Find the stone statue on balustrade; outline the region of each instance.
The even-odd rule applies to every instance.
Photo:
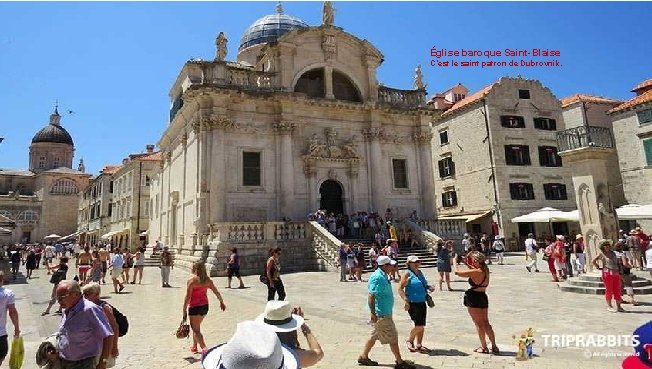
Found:
[[[227,55],[227,45],[228,41],[224,33],[225,32],[220,32],[217,37],[216,40],[216,56],[215,60],[218,61],[224,61]]]
[[[422,90],[426,88],[426,86],[423,79],[423,75],[420,63],[416,68],[415,70],[414,85],[414,89],[418,90]]]

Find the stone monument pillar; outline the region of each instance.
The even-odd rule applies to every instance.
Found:
[[[572,136],[570,142],[566,133],[577,128],[559,132],[557,137],[560,150],[559,154],[564,160],[564,165],[570,167],[573,173],[573,188],[576,195],[576,201],[579,214],[579,221],[585,244],[586,266],[588,271],[593,271],[591,261],[599,252],[598,246],[601,239],[610,239],[615,242],[618,238],[618,223],[610,192],[613,185],[608,182],[608,171],[619,169],[606,166],[610,157],[614,153],[613,142],[609,133],[609,139],[601,142],[595,140],[598,134],[590,129],[600,127],[577,127],[584,129],[586,133],[577,134],[577,140]],[[600,132],[601,136],[605,132]]]

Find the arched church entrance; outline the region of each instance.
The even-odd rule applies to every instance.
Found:
[[[343,191],[341,185],[337,181],[331,180],[326,180],[321,184],[319,192],[320,192],[320,209],[326,210],[329,214],[332,213],[336,215],[344,213],[343,204]]]

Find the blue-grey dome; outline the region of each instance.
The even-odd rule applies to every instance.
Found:
[[[295,17],[280,13],[269,15],[267,15],[257,20],[250,26],[246,29],[240,41],[239,51],[255,45],[269,43],[277,40],[279,37],[293,29],[298,28],[303,28],[310,27],[305,22]]]

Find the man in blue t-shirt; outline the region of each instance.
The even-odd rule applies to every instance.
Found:
[[[392,287],[387,275],[395,268],[396,262],[387,256],[384,255],[377,258],[378,269],[369,277],[368,288],[369,294],[368,301],[371,317],[370,319],[374,326],[372,333],[366,342],[362,353],[358,359],[358,364],[365,366],[378,366],[378,362],[374,361],[369,358],[369,354],[377,339],[383,344],[389,344],[396,361],[395,369],[415,369],[413,363],[402,359],[398,343],[398,335],[397,330],[392,318],[394,299]]]

